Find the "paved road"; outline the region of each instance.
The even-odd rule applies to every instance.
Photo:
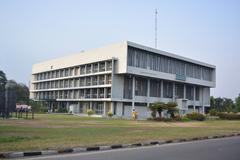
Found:
[[[50,156],[30,158],[27,159],[40,160],[46,159],[53,160],[162,160],[220,160],[240,160],[240,137],[233,137],[229,138],[217,139],[210,140],[198,141],[172,144],[168,144],[159,146],[154,146],[135,148],[104,151],[97,152],[69,154],[61,155]]]

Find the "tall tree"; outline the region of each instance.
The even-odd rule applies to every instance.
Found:
[[[214,97],[212,95],[210,98],[210,106],[212,109],[216,109],[216,102]]]
[[[29,89],[26,85],[22,83],[18,83],[16,87],[17,102],[18,103],[24,104],[28,104],[29,102]]]
[[[7,80],[5,73],[1,70],[0,71],[0,113],[3,112],[3,111],[5,107],[5,87]]]
[[[223,101],[223,110],[227,112],[232,112],[234,107],[234,103],[232,99],[228,98],[224,98]]]
[[[235,98],[235,103],[236,109],[239,113],[240,111],[240,93],[236,99]]]

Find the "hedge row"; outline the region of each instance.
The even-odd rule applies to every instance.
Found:
[[[227,120],[240,120],[240,114],[232,113],[221,113],[221,112],[216,115],[218,115],[220,119]]]

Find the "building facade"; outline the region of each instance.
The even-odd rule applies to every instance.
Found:
[[[106,115],[108,111],[112,111],[115,116],[119,117],[130,118],[132,110],[135,109],[138,113],[140,118],[144,119],[150,116],[150,111],[148,107],[150,103],[159,102],[176,102],[181,113],[183,114],[194,111],[204,113],[210,106],[210,88],[215,87],[216,81],[216,67],[212,65],[201,62],[166,52],[137,44],[132,42],[128,41],[97,49],[84,52],[40,63],[33,65],[31,78],[30,91],[30,98],[37,101],[43,101],[47,102],[50,108],[54,109],[66,108],[77,114],[86,114],[87,109],[92,109],[98,115]]]

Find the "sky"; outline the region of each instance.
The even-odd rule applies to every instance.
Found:
[[[235,98],[240,92],[240,0],[234,0],[165,0],[85,0],[0,0],[0,69],[6,73],[8,79],[13,79],[28,85],[31,73],[32,64],[50,59],[59,57],[86,50],[97,48],[102,46],[127,40],[142,44],[147,46],[154,47],[155,23],[154,13],[156,8],[158,11],[158,49],[166,51],[197,60],[216,65],[216,88],[211,89],[211,95],[218,97],[224,97]]]

